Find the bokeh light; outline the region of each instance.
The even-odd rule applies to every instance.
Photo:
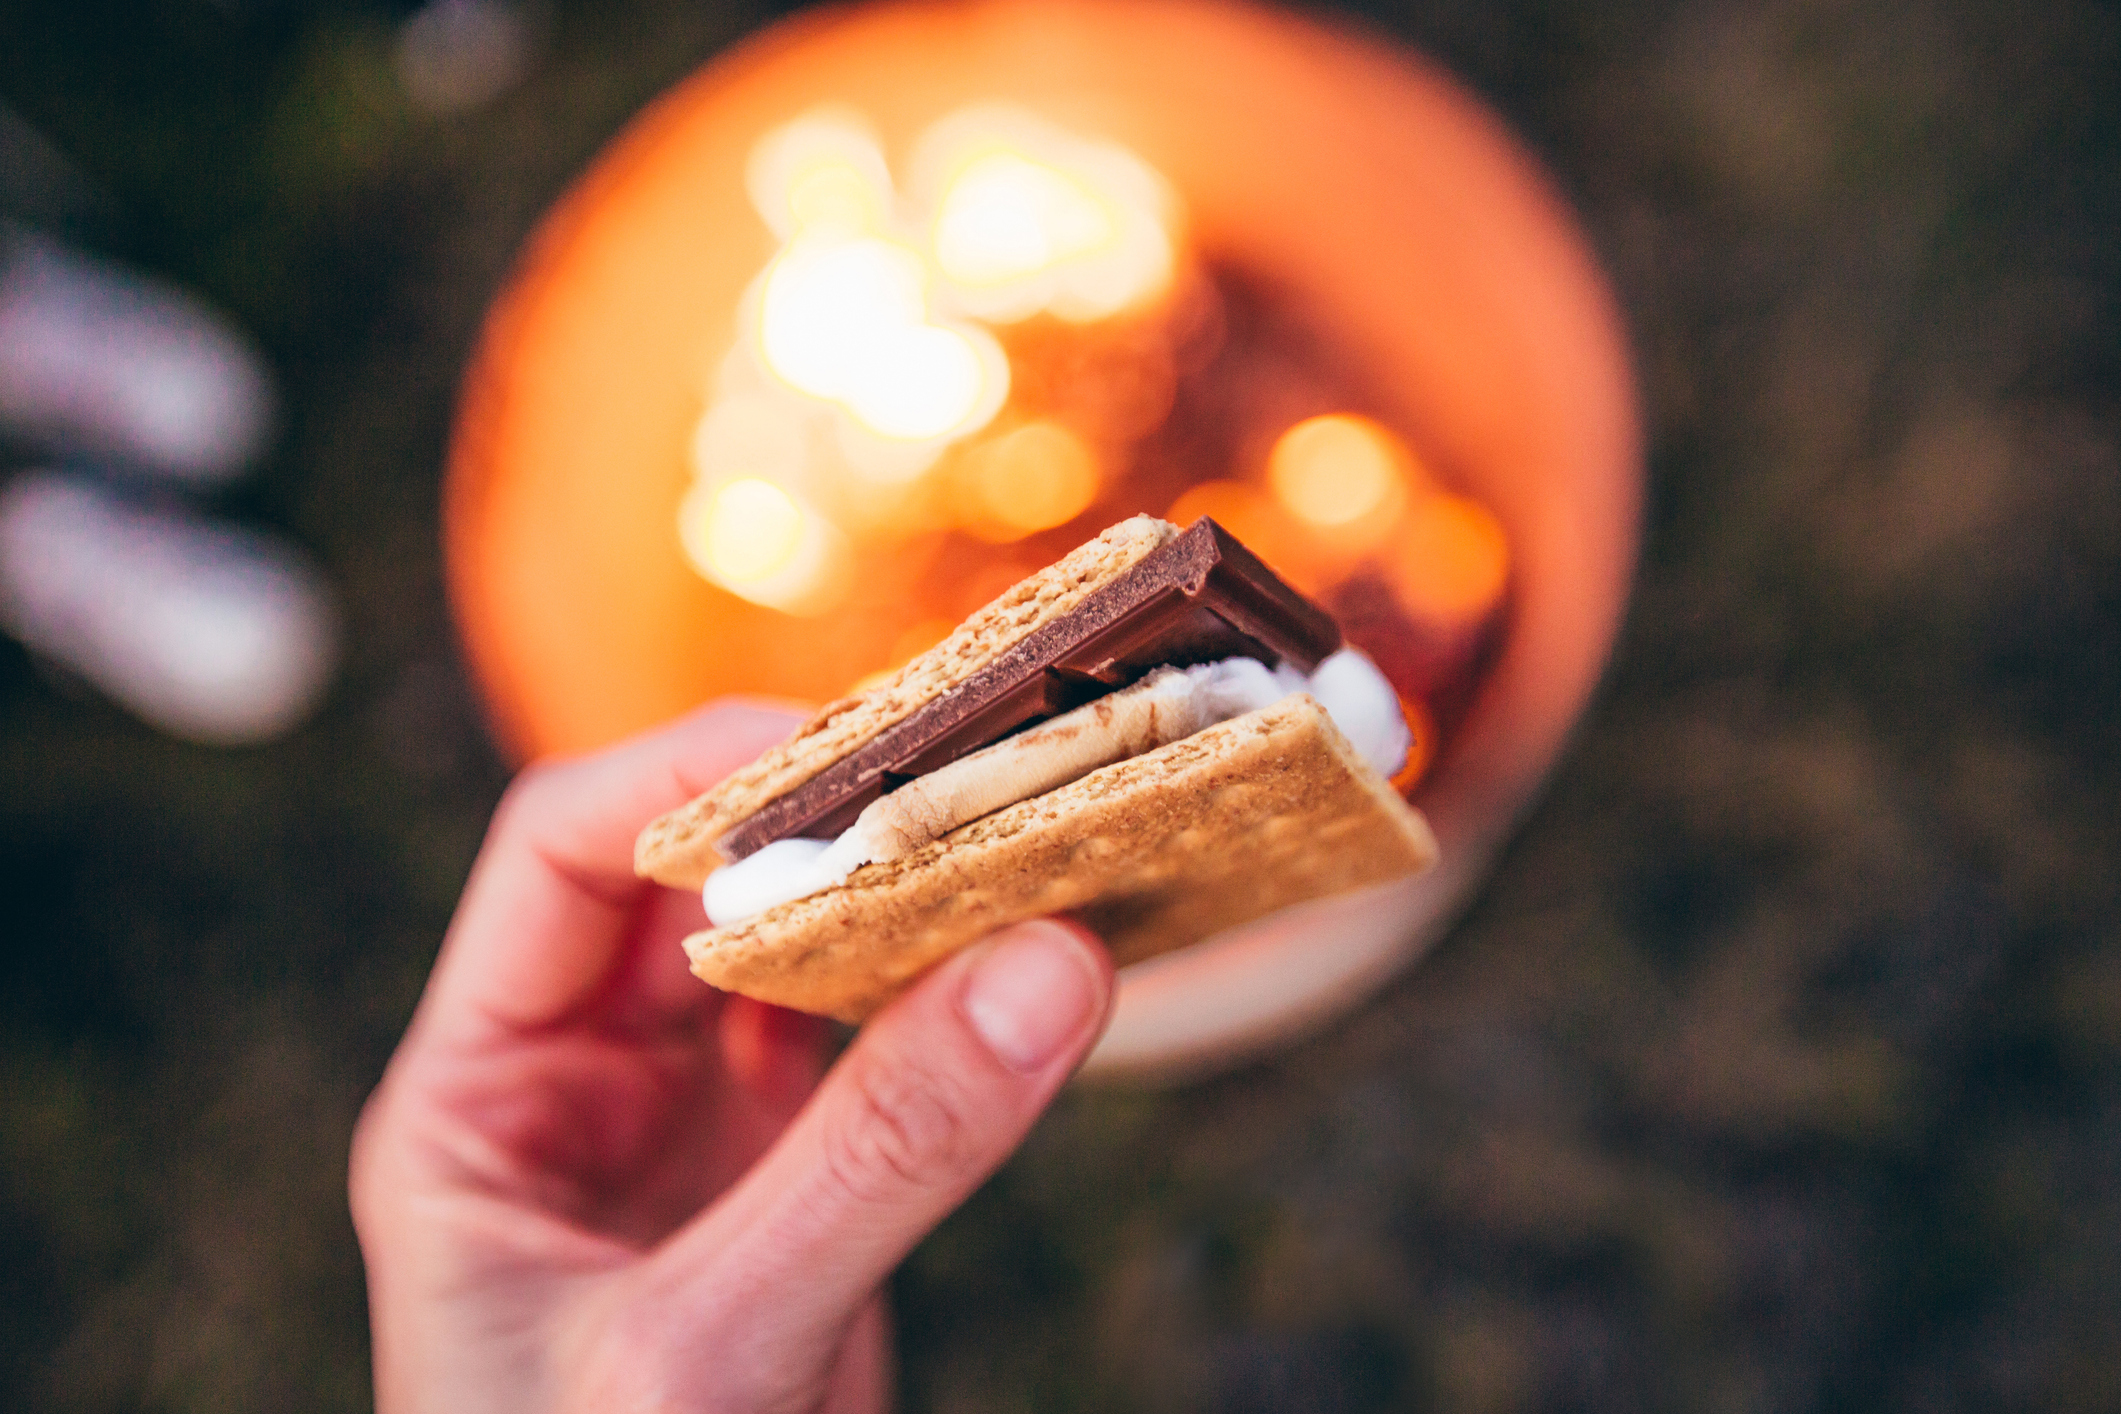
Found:
[[[830,232],[799,237],[770,265],[762,286],[758,322],[760,351],[768,368],[797,390],[822,399],[839,399],[883,356],[894,336],[925,321],[924,272],[918,254],[885,239]]]
[[[1176,525],[1188,525],[1202,516],[1211,517],[1300,590],[1313,593],[1318,587],[1319,558],[1283,508],[1259,486],[1232,479],[1216,479],[1195,484],[1180,495],[1163,514]]]
[[[1096,458],[1080,437],[1058,422],[1038,421],[1014,429],[966,450],[959,487],[966,500],[966,528],[981,539],[1002,543],[1067,523],[1091,506],[1100,486]]]
[[[867,120],[849,110],[828,108],[810,112],[769,132],[754,146],[746,169],[746,186],[753,205],[773,233],[785,242],[804,230],[830,227],[849,232],[879,232],[888,221],[893,197],[891,177],[883,150]]]
[[[1170,217],[1175,204],[1160,176],[1130,153],[1113,145],[1086,141],[1020,109],[985,105],[956,113],[935,123],[916,146],[912,164],[915,199],[932,211],[928,235],[947,298],[968,314],[1001,323],[1045,312],[1074,323],[1101,320],[1162,293],[1171,281],[1175,260]]]
[[[1367,544],[1377,542],[1390,528],[1406,498],[1413,460],[1403,441],[1369,418],[1337,412],[1310,418],[1289,429],[1275,444],[1268,458],[1267,481],[1279,503],[1308,527]]]
[[[1435,494],[1417,498],[1393,537],[1384,567],[1395,594],[1409,613],[1430,621],[1461,622],[1482,620],[1500,603],[1508,583],[1510,556],[1506,535],[1495,515],[1476,499],[1456,494]]]
[[[679,519],[680,539],[690,563],[712,581],[748,600],[796,614],[815,614],[834,606],[845,586],[838,571],[845,561],[837,531],[783,487],[759,477],[740,477],[720,484],[696,483],[682,502]]]

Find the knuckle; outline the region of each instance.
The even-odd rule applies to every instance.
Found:
[[[565,762],[537,762],[526,767],[514,777],[504,792],[494,815],[496,825],[517,818],[534,818],[543,799],[553,793],[557,783],[568,773],[569,765]]]
[[[813,1391],[806,1391],[801,1365],[774,1335],[757,1329],[761,1295],[755,1286],[721,1281],[705,1292],[696,1287],[668,1288],[634,1273],[590,1296],[578,1322],[548,1331],[545,1341],[555,1369],[566,1372],[547,1407],[607,1411],[611,1414],[665,1414],[679,1409],[754,1414],[796,1414],[819,1407]]]
[[[960,1081],[937,1069],[899,1058],[868,1057],[853,1075],[854,1104],[846,1122],[827,1131],[826,1162],[837,1185],[858,1201],[878,1200],[907,1187],[935,1187],[958,1177],[976,1159],[977,1147],[969,1098]]]
[[[604,1408],[616,1409],[644,1409],[668,1407],[668,1391],[662,1388],[673,1342],[667,1314],[659,1308],[636,1302],[620,1305],[611,1310],[599,1328],[594,1345],[579,1366],[594,1377],[587,1382]]]
[[[579,769],[574,763],[563,759],[536,763],[523,768],[509,783],[490,818],[485,838],[487,847],[524,838],[565,803],[570,793],[570,781]]]
[[[387,1096],[380,1090],[369,1098],[363,1106],[351,1137],[348,1164],[348,1188],[350,1213],[357,1235],[365,1235],[377,1226],[381,1218],[380,1207],[391,1186],[385,1154],[385,1140]]]

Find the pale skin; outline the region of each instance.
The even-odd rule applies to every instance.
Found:
[[[871,1020],[827,1071],[818,1022],[709,989],[686,973],[679,938],[704,925],[699,898],[636,881],[630,863],[635,832],[786,734],[794,719],[753,706],[718,706],[602,754],[526,772],[497,812],[416,1015],[354,1135],[352,1209],[368,1273],[379,1411],[851,1411],[889,1408],[893,1366],[882,1285],[905,1255],[1011,1153],[1104,1028],[1113,994],[1110,960],[1082,930],[1050,921],[1021,925],[945,963]]]

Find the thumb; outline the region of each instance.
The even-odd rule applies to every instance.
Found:
[[[1077,926],[1043,920],[1016,925],[945,964],[870,1020],[775,1147],[715,1207],[660,1248],[651,1262],[664,1309],[728,1329],[745,1328],[762,1376],[798,1369],[835,1349],[841,1331],[906,1254],[1011,1154],[1102,1030],[1112,1004],[1112,966],[1102,947]]]

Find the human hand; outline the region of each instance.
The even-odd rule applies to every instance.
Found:
[[[889,1406],[891,1363],[881,1284],[909,1250],[1007,1157],[1088,1050],[1109,1014],[1112,968],[1102,948],[1075,927],[1027,923],[946,962],[867,1024],[820,1083],[822,1028],[813,1019],[707,989],[687,974],[679,938],[704,925],[698,898],[637,882],[630,857],[636,830],[786,734],[790,719],[755,707],[720,706],[600,755],[525,772],[498,809],[417,1013],[354,1135],[352,1212],[367,1266],[379,1411],[871,1410]]]

